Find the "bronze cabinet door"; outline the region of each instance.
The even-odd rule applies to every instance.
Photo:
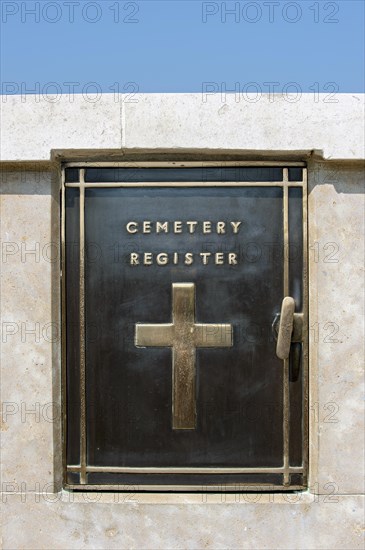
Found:
[[[208,490],[218,486],[226,490],[257,490],[298,489],[306,486],[307,458],[306,247],[306,168],[281,166],[216,168],[212,167],[160,168],[152,166],[141,168],[66,167],[63,191],[64,243],[63,272],[64,320],[65,486],[82,489],[104,488],[146,490]],[[285,297],[291,297],[292,308],[283,313],[282,306]],[[285,332],[284,314],[291,316],[291,328]],[[277,332],[287,351],[278,353]]]

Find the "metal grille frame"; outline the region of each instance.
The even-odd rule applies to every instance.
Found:
[[[308,387],[309,383],[308,362],[308,244],[307,221],[308,212],[307,187],[307,170],[305,162],[246,161],[245,161],[167,162],[67,162],[61,165],[61,241],[62,259],[61,263],[62,357],[62,417],[63,471],[63,484],[65,489],[81,491],[130,491],[132,486],[134,491],[157,492],[265,492],[306,490],[308,481],[309,441],[308,424]],[[283,191],[283,222],[284,250],[288,250],[289,240],[289,188],[301,187],[303,200],[303,341],[302,354],[303,386],[302,426],[303,430],[303,461],[301,466],[291,467],[289,463],[289,416],[290,412],[289,379],[289,360],[283,360],[283,465],[279,468],[252,467],[248,468],[183,467],[113,467],[93,466],[87,465],[86,446],[86,404],[85,321],[85,188],[140,187],[153,187],[256,187],[281,187]],[[79,300],[80,322],[80,465],[68,465],[66,457],[67,411],[66,342],[66,287],[65,266],[66,244],[65,205],[65,190],[70,187],[78,188],[80,193],[80,255]],[[283,167],[283,181],[256,182],[252,181],[233,181],[163,182],[109,182],[97,183],[85,182],[85,169],[91,168],[187,168],[266,167]],[[213,485],[154,485],[124,486],[113,484],[97,485],[88,483],[88,473],[135,473],[156,474],[160,473],[181,474],[282,474],[282,485],[232,483],[221,486],[217,483]],[[283,296],[289,295],[289,254],[284,254]],[[79,168],[79,181],[66,183],[64,171],[68,168]],[[289,169],[292,167],[302,168],[303,181],[289,181]],[[67,482],[67,473],[80,473],[80,484],[71,484]],[[303,478],[303,485],[290,485],[290,474],[301,474]]]

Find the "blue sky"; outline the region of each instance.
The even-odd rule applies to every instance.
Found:
[[[2,93],[55,92],[67,93],[71,86],[76,94],[86,89],[107,92],[117,91],[164,92],[200,92],[207,81],[217,88],[269,91],[269,82],[276,82],[273,89],[280,91],[292,82],[303,92],[364,92],[364,2],[360,0],[342,0],[334,2],[306,0],[290,1],[249,1],[204,2],[197,0],[90,1],[86,0],[1,1],[1,28]]]

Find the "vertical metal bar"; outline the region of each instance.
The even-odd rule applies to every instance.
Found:
[[[67,445],[67,399],[66,390],[67,386],[66,369],[66,260],[65,256],[66,250],[65,206],[65,170],[62,170],[61,175],[61,267],[61,317],[62,321],[61,326],[61,367],[62,371],[61,378],[61,384],[62,420],[62,451],[63,473],[63,483],[67,483]]]
[[[284,359],[283,364],[283,464],[284,470],[283,481],[284,485],[290,485],[289,464],[289,425],[290,409],[289,386],[289,359]],[[283,221],[284,243],[283,289],[284,298],[289,295],[289,216],[288,193],[288,168],[283,168]]]
[[[79,276],[80,310],[80,398],[80,462],[81,468],[80,479],[80,483],[84,485],[87,481],[86,464],[86,391],[85,368],[85,192],[84,177],[85,169],[80,169],[80,196],[79,201],[80,211],[79,215],[80,229],[79,271],[80,270]]]
[[[309,377],[308,336],[309,327],[308,326],[309,321],[308,316],[308,177],[307,168],[303,168],[303,173],[303,339],[302,348],[303,382],[303,407],[302,412],[303,424],[303,432],[302,436],[303,444],[303,484],[308,484],[308,472],[309,450],[308,448],[309,438]]]

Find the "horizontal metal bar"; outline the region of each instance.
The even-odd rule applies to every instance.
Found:
[[[290,161],[286,162],[280,161],[225,161],[216,160],[214,161],[109,161],[97,162],[93,161],[67,162],[63,163],[63,167],[67,168],[68,167],[88,168],[95,167],[108,167],[112,168],[117,167],[127,167],[133,165],[133,167],[165,167],[169,168],[190,167],[241,167],[264,167],[268,166],[279,167],[306,167],[306,163],[301,161]]]
[[[75,485],[65,483],[65,490],[80,491],[115,491],[133,493],[142,492],[159,492],[163,493],[170,492],[193,492],[203,494],[208,493],[216,493],[220,494],[229,492],[234,493],[251,491],[253,493],[265,492],[268,494],[272,492],[284,491],[302,491],[307,488],[303,485],[294,485],[290,486],[267,484],[243,484],[239,483],[227,484],[218,483],[209,485],[204,484],[198,485],[136,485],[122,484],[92,485],[88,484],[82,485]],[[137,502],[138,496],[136,495]]]
[[[98,183],[94,182],[76,183],[65,183],[65,187],[78,188],[82,186],[86,188],[109,188],[132,187],[227,187],[225,188],[234,187],[284,187],[284,185],[288,185],[290,187],[303,187],[303,182],[290,182],[286,184],[283,182],[211,182],[207,181],[191,182],[124,182],[108,182]]]
[[[92,466],[88,465],[86,468],[86,473],[118,473],[141,474],[159,474],[163,473],[168,474],[248,474],[254,473],[266,474],[279,474],[285,471],[284,467],[274,468],[258,468],[226,467],[142,467],[119,467],[97,466]],[[81,466],[68,466],[67,469],[70,472],[76,473],[81,471]],[[290,467],[290,473],[303,473],[303,467]]]

